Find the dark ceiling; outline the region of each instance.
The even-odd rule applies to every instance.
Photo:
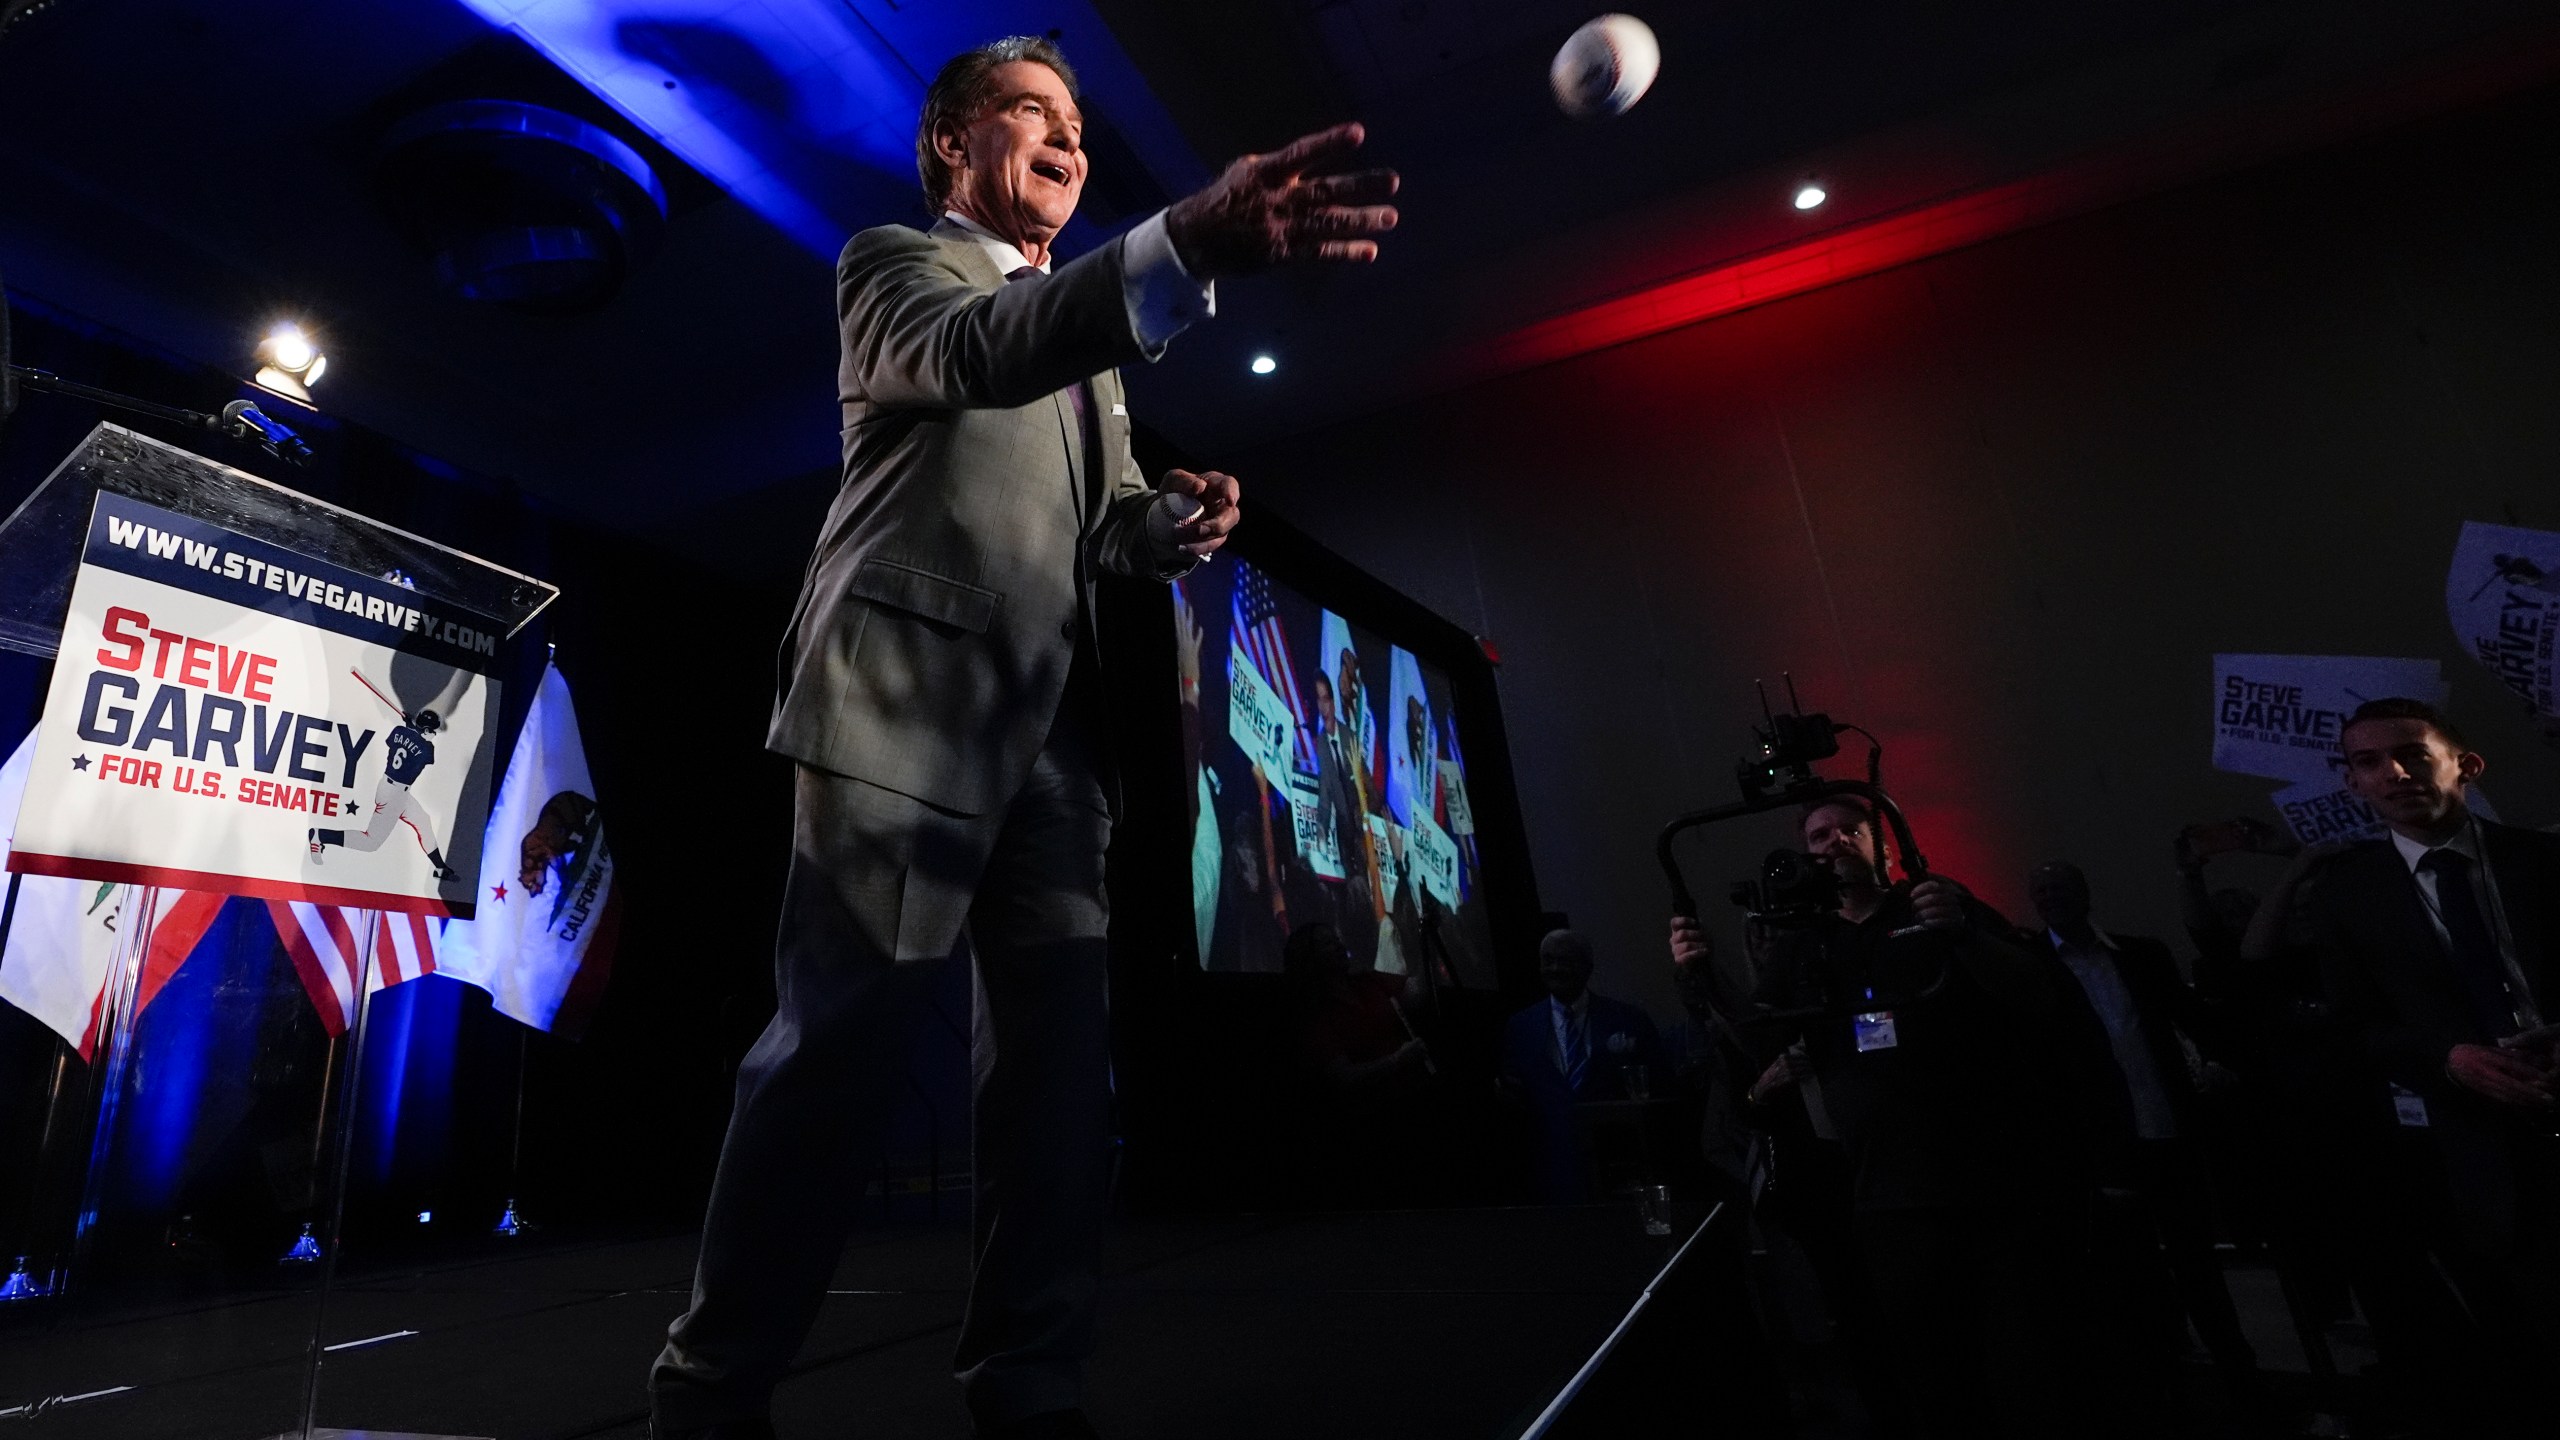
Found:
[[[1665,55],[1661,80],[1632,114],[1600,125],[1565,120],[1546,93],[1546,60],[1593,4],[1535,0],[1059,0],[1057,29],[1134,77],[1115,93],[1129,141],[1095,153],[1131,174],[1094,194],[1134,210],[1187,170],[1349,115],[1371,124],[1376,155],[1405,172],[1405,223],[1376,267],[1223,287],[1220,318],[1131,382],[1134,410],[1204,460],[1451,382],[1486,343],[1534,322],[1930,202],[2150,148],[2153,186],[2229,162],[2233,148],[2193,145],[2196,134],[2276,136],[2296,147],[2376,121],[2375,94],[2423,94],[2439,105],[2546,74],[2560,40],[2547,2],[2487,0],[2356,6],[2301,0],[1995,0],[1929,7],[1877,0],[1753,0],[1649,7]],[[0,41],[0,271],[24,295],[245,376],[254,339],[275,316],[304,317],[333,354],[321,405],[459,465],[510,477],[564,508],[616,526],[665,534],[831,472],[835,455],[829,260],[461,0],[68,0]],[[534,101],[581,113],[638,145],[670,183],[664,244],[602,310],[568,317],[524,314],[447,298],[369,189],[375,151],[392,123],[431,100],[477,96]],[[948,0],[921,32],[912,0],[839,0],[892,42],[1038,21],[1041,5]],[[919,221],[907,178],[874,165],[828,197],[831,221]],[[782,0],[627,0],[615,13],[712,13]],[[1785,202],[1803,176],[1818,173],[1834,199],[1807,216]],[[476,0],[484,10],[614,6],[617,0]],[[1145,132],[1141,113],[1168,117],[1178,137]],[[1246,370],[1260,350],[1281,362],[1267,379]],[[689,59],[661,57],[673,92]]]

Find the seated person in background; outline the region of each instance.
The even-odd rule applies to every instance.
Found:
[[[2388,824],[2388,838],[2360,843],[2332,860],[2315,899],[2324,974],[2340,1027],[2358,1052],[2353,1099],[2372,1129],[2376,1183],[2404,1177],[2408,1221],[2457,1289],[2477,1333],[2475,1375],[2447,1387],[2448,1398],[2476,1405],[2471,1427],[2503,1434],[2548,1433],[2548,1384],[2560,1353],[2560,1073],[2548,1023],[2560,995],[2560,837],[2484,821],[2469,811],[2463,788],[2485,770],[2485,761],[2434,706],[2398,698],[2364,702],[2340,729],[2348,783]]]
[[[1531,1107],[1537,1132],[1538,1188],[1541,1198],[1554,1202],[1586,1198],[1592,1183],[1572,1109],[1577,1102],[1627,1098],[1627,1070],[1640,1066],[1667,1085],[1672,1071],[1655,1025],[1639,1007],[1593,992],[1588,984],[1595,964],[1589,940],[1577,931],[1561,929],[1546,934],[1540,945],[1541,976],[1549,996],[1509,1018],[1502,1045],[1503,1080]]]
[[[2101,1254],[2151,1319],[2157,1361],[2171,1361],[2182,1348],[2188,1318],[2229,1383],[2252,1406],[2258,1401],[2255,1354],[2245,1337],[2214,1250],[2213,1196],[2197,1136],[2199,1096],[2186,1045],[2211,1028],[2201,1002],[2179,973],[2168,946],[2148,937],[2110,934],[2092,923],[2089,881],[2076,864],[2057,860],[2038,867],[2028,878],[2029,895],[2044,928],[2035,943],[2077,982],[2106,1032],[2114,1064],[2131,1102],[2133,1142],[2112,1179],[2129,1194],[2126,1205],[2105,1207]]]
[[[1893,1358],[1920,1434],[1951,1437],[2087,1434],[2093,1368],[2076,1263],[2097,1157],[2117,1151],[2130,1124],[2103,1032],[2074,985],[2017,944],[2015,928],[1952,881],[1932,875],[1907,888],[1888,884],[1876,819],[1865,802],[1838,796],[1809,806],[1801,819],[1805,849],[1832,873],[1837,899],[1827,914],[1789,914],[1773,930],[1755,993],[1759,1017],[1748,1023],[1758,1054],[1774,1061],[1801,1044],[1803,1060],[1763,1074],[1763,1091],[1810,1078],[1849,1162],[1854,1237],[1872,1292],[1881,1345]]]

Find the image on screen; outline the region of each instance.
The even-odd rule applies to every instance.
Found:
[[[1177,582],[1175,600],[1192,830],[1191,883],[1200,965],[1216,972],[1281,972],[1284,942],[1300,926],[1331,923],[1361,967],[1392,974],[1421,973],[1439,983],[1491,988],[1495,978],[1466,766],[1447,675],[1245,563],[1223,559]]]

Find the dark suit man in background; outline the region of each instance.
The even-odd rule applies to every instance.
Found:
[[[2548,1432],[2547,1383],[2560,1356],[2560,1139],[2560,1061],[2547,1020],[2560,972],[2560,837],[2482,821],[2469,810],[2463,790],[2486,766],[2441,712],[2413,699],[2379,699],[2362,704],[2341,730],[2348,783],[2388,823],[2388,838],[2359,844],[2334,859],[2314,899],[2326,981],[2341,1025],[2360,1053],[2359,1099],[2381,1141],[2372,1172],[2376,1186],[2406,1179],[2406,1209],[2478,1328],[2479,1371],[2447,1387],[2452,1397],[2486,1396],[2482,1421],[2516,1434]]]
[[[1539,962],[1548,997],[1513,1015],[1506,1025],[1502,1050],[1502,1076],[1529,1105],[1536,1136],[1536,1176],[1541,1197],[1554,1202],[1585,1198],[1591,1187],[1590,1165],[1573,1109],[1578,1102],[1628,1098],[1627,1069],[1645,1066],[1648,1082],[1670,1086],[1672,1067],[1656,1026],[1643,1009],[1589,989],[1595,959],[1588,939],[1575,930],[1558,929],[1542,938]]]
[[[1238,519],[1239,488],[1229,476],[1173,471],[1153,490],[1135,470],[1116,365],[1158,356],[1173,333],[1215,312],[1211,283],[1294,259],[1368,260],[1394,218],[1392,173],[1309,177],[1362,141],[1349,125],[1234,164],[1210,187],[1051,274],[1046,272],[1088,172],[1072,70],[1048,41],[1016,36],[955,57],[930,87],[917,133],[918,167],[938,223],[930,234],[892,225],[855,235],[838,263],[844,479],[814,554],[782,655],[781,691],[767,745],[797,762],[794,848],[776,946],[777,1014],[745,1062],[711,1200],[691,1309],[675,1323],[651,1377],[658,1435],[769,1436],[769,1397],[817,1313],[904,1068],[910,1013],[966,927],[982,987],[977,1039],[978,1260],[955,1363],[980,1435],[1090,1436],[1080,1405],[1107,1188],[1106,848],[1116,797],[1092,601],[1098,572],[1170,579],[1219,547]]]
[[[2202,1002],[2180,974],[2168,946],[2148,937],[2108,933],[2091,922],[2091,890],[2084,872],[2068,861],[2040,865],[2029,877],[2029,895],[2044,928],[2033,941],[2076,981],[2104,1030],[2130,1106],[2132,1142],[2103,1178],[2113,1204],[2106,1208],[2108,1255],[2154,1321],[2154,1344],[2179,1343],[2189,1318],[2240,1402],[2258,1404],[2256,1357],[2244,1335],[2215,1251],[2211,1183],[2199,1143],[2199,1099],[2184,1042],[2212,1028]]]

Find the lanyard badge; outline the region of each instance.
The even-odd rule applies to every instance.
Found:
[[[1855,1048],[1859,1053],[1894,1048],[1898,1045],[1898,1036],[1892,1011],[1875,1011],[1857,1014],[1854,1018],[1853,1031]]]

